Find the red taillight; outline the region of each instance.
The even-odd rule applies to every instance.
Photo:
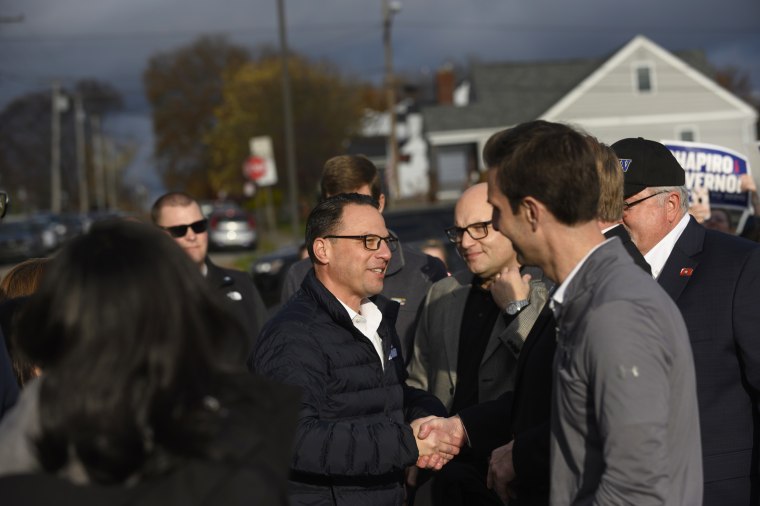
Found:
[[[256,228],[256,224],[255,219],[253,216],[249,215],[248,217],[248,221],[249,225],[252,229]]]
[[[215,229],[216,229],[218,222],[218,216],[213,216],[210,221],[210,228]]]

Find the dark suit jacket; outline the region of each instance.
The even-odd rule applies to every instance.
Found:
[[[549,505],[549,462],[550,418],[552,387],[552,365],[556,344],[555,321],[548,302],[539,315],[522,348],[517,367],[515,389],[496,400],[470,407],[460,411],[459,415],[466,428],[472,449],[478,454],[488,454],[494,449],[514,439],[513,458],[517,479],[513,485],[519,497],[517,504]]]
[[[646,272],[651,274],[651,267],[633,242],[629,234],[623,225],[620,224],[604,232],[604,236],[608,239],[612,237],[619,237],[622,242],[625,249],[632,258],[636,264]]]
[[[760,434],[760,412],[757,407],[760,389],[760,244],[701,227],[692,217],[670,255],[658,279],[659,283],[675,301],[681,311],[688,328],[695,362],[702,442],[705,486],[704,505],[759,505],[758,477]]]
[[[262,298],[249,275],[241,271],[219,267],[207,258],[205,263],[207,267],[206,279],[212,289],[220,295],[225,304],[236,317],[245,332],[247,340],[241,353],[239,364],[244,364],[245,359],[253,349],[260,331],[267,319],[267,312]]]
[[[414,352],[407,368],[409,373],[407,384],[431,393],[440,399],[447,409],[451,410],[458,381],[458,365],[460,340],[469,338],[466,331],[461,335],[465,306],[471,291],[474,275],[469,271],[465,270],[437,282],[432,286],[425,300],[415,336]],[[540,270],[536,269],[530,282],[530,305],[525,308],[507,325],[503,317],[498,317],[491,329],[487,343],[477,371],[478,383],[478,398],[482,401],[494,400],[505,392],[513,389],[519,354],[530,331],[547,299],[547,288]]]

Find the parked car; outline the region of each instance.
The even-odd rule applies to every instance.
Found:
[[[231,210],[242,211],[241,207],[236,202],[229,200],[203,200],[198,202],[201,209],[202,214],[207,217],[211,217],[216,212]]]
[[[252,250],[256,248],[258,239],[255,221],[253,217],[248,213],[239,209],[229,209],[213,212],[209,218],[209,247],[214,250],[237,248],[248,249]]]
[[[27,220],[18,220],[16,221],[5,221],[0,228],[0,262],[4,263],[19,262],[31,257],[42,257],[48,255],[50,241],[49,232],[42,224]]]

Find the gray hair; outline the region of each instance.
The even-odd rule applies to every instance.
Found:
[[[667,197],[666,193],[677,192],[680,196],[680,202],[681,214],[682,216],[688,212],[689,208],[689,189],[685,186],[674,186],[652,187],[653,193],[664,192],[660,196],[656,197],[660,205],[664,204]]]

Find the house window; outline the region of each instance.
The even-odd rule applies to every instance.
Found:
[[[682,141],[693,142],[697,141],[697,129],[692,126],[685,126],[676,129],[676,134],[678,139]]]
[[[652,81],[652,69],[648,66],[637,66],[636,69],[636,77],[637,89],[639,92],[646,93],[651,92],[653,88]]]

